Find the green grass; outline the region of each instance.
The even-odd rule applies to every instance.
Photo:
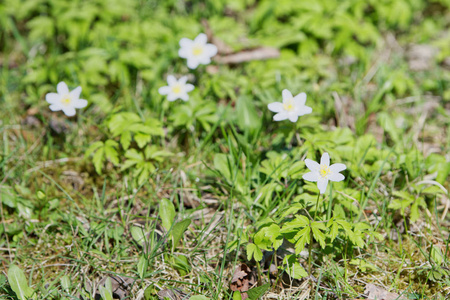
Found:
[[[157,299],[164,290],[216,299],[240,299],[230,288],[235,269],[243,262],[253,269],[257,287],[271,286],[260,299],[365,299],[364,290],[368,282],[409,299],[448,299],[450,292],[449,265],[450,111],[450,4],[447,0],[341,1],[328,0],[314,1],[105,1],[8,0],[0,5],[0,198],[0,260],[4,270],[0,275],[0,299],[18,299],[9,271],[13,263],[22,270],[35,299],[88,299],[100,296],[99,281],[107,276],[127,279],[124,299]],[[181,37],[193,38],[203,31],[209,34],[209,42],[226,44],[234,53],[266,46],[279,50],[280,57],[228,65],[216,61],[191,71],[177,54]],[[316,184],[301,179],[306,172],[305,157],[317,161],[325,151],[331,155],[331,163],[346,163],[345,180],[334,184],[318,199]],[[44,94],[54,92],[59,81],[65,81],[71,90],[80,85],[89,104],[72,118],[49,110]],[[286,88],[295,95],[303,91],[314,113],[300,117],[298,122],[275,122],[267,104],[281,100],[281,91]],[[169,102],[157,92],[169,75],[186,76],[195,87],[188,102]],[[299,246],[297,232],[314,226],[318,229]],[[287,228],[304,216],[310,225]],[[290,271],[293,264],[308,271],[306,276]],[[226,56],[226,47],[219,47],[219,56]],[[338,220],[336,233],[333,237],[331,228]],[[130,143],[124,142],[124,135],[130,133]],[[129,129],[136,123],[140,129]]]

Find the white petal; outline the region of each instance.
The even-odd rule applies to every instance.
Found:
[[[180,83],[184,85],[185,84],[186,84],[188,78],[187,76],[183,76],[178,79],[178,83]]]
[[[164,87],[160,87],[158,90],[159,94],[162,95],[167,95],[170,91],[171,90],[169,86],[163,86]]]
[[[189,99],[189,95],[187,93],[183,93],[179,95],[179,98],[183,100],[184,101],[188,101]]]
[[[82,89],[79,85],[78,87],[71,91],[70,94],[74,100],[77,99],[79,99]]]
[[[75,108],[83,108],[87,106],[88,102],[87,100],[83,99],[73,99],[75,100],[71,100],[73,101],[73,105],[71,105]]]
[[[289,90],[285,89],[282,92],[282,96],[283,100],[288,100],[292,98],[293,98],[292,94]]]
[[[167,82],[169,86],[171,86],[177,83],[177,82],[176,78],[172,75],[168,75],[167,78]]]
[[[320,194],[324,194],[326,190],[328,183],[328,179],[323,178],[319,178],[318,182],[317,180],[317,185],[319,189],[320,193]]]
[[[338,173],[346,169],[347,168],[345,164],[339,163],[335,163],[337,164],[334,164],[329,167],[331,172],[334,173]]]
[[[305,159],[305,163],[308,169],[313,172],[317,172],[320,167],[319,163],[316,162],[310,159]]]
[[[199,65],[199,61],[197,59],[193,58],[188,58],[187,60],[187,64],[188,68],[192,69],[196,69],[198,66]]]
[[[70,117],[75,115],[76,113],[75,108],[70,106],[64,106],[66,107],[62,107],[62,111],[63,111],[65,115]]]
[[[329,154],[325,152],[325,154],[324,152],[321,158],[320,164],[323,165],[329,166],[330,164],[330,159]]]
[[[189,49],[191,48],[180,48],[178,52],[178,55],[182,58],[188,58],[191,52],[193,52]]]
[[[212,44],[207,44],[204,49],[206,53],[209,57],[212,57],[216,55],[218,50],[216,46]]]
[[[269,104],[268,105],[268,109],[273,112],[277,112],[276,113],[284,111],[283,104],[280,102],[274,102]]]
[[[180,47],[185,48],[187,48],[192,47],[193,43],[193,41],[187,38],[182,38],[179,42]]]
[[[299,116],[297,115],[299,114],[294,113],[290,113],[289,116],[289,120],[292,122],[297,122]]]
[[[51,104],[55,103],[60,101],[61,97],[59,94],[55,93],[47,93],[46,96],[46,101]]]
[[[305,94],[304,92],[299,94],[294,97],[294,101],[296,105],[296,106],[300,106],[300,107],[305,105],[306,99],[307,98],[306,93]]]
[[[171,102],[177,100],[179,96],[177,94],[173,93],[169,93],[167,97],[167,100]]]
[[[203,44],[203,45],[207,43],[207,38],[206,34],[202,33],[201,33],[195,38],[194,42],[199,44]]]
[[[57,92],[61,95],[69,94],[69,90],[68,87],[65,82],[59,82],[57,86]]]
[[[203,56],[197,57],[197,58],[200,64],[202,64],[207,65],[211,63],[211,61],[210,57],[206,55],[201,55]]]
[[[301,106],[303,107],[298,107],[297,110],[298,115],[301,116],[308,114],[310,114],[312,112],[312,108],[307,106]]]
[[[276,121],[280,121],[288,119],[288,115],[287,113],[283,111],[284,112],[280,112],[273,116],[273,120]]]
[[[55,111],[59,111],[61,110],[61,106],[60,106],[56,104],[52,104],[49,106],[50,110]]]
[[[341,181],[345,179],[345,176],[339,173],[332,173],[328,175],[327,178],[331,181],[337,182]]]
[[[305,180],[309,181],[314,182],[318,181],[320,177],[318,173],[316,172],[310,172],[305,174],[301,177]]]
[[[190,91],[194,90],[195,86],[194,88],[194,85],[190,84],[186,84],[185,86],[185,90],[186,92],[190,92]]]

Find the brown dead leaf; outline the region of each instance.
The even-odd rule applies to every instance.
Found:
[[[132,285],[134,282],[134,280],[130,278],[126,277],[116,276],[112,276],[108,278],[110,278],[112,286],[113,298],[116,299],[124,299],[128,297],[130,293]],[[104,286],[106,281],[108,277],[104,277],[98,284],[98,286]]]
[[[279,57],[280,53],[278,49],[274,48],[266,47],[263,47],[250,50],[246,50],[239,52],[223,56],[215,56],[214,60],[222,64],[237,64],[254,60],[262,60]]]
[[[41,125],[41,123],[39,119],[33,115],[27,115],[21,122],[22,125],[28,126],[32,127],[37,128]]]
[[[171,300],[182,300],[187,299],[188,294],[183,291],[179,289],[165,289],[158,292],[157,293],[158,298],[161,300],[163,300],[167,298]]]
[[[397,293],[387,292],[384,288],[376,286],[370,283],[366,285],[364,294],[366,295],[368,300],[407,300],[407,298],[403,296],[400,297]]]
[[[57,118],[51,118],[49,122],[49,126],[53,133],[60,134],[62,134],[68,132],[70,127],[69,126],[63,119]]]
[[[246,292],[256,284],[256,277],[254,273],[252,271],[246,264],[242,263],[241,265],[237,267],[233,275],[233,277],[230,283],[230,289],[233,291],[237,291],[241,292],[241,294],[242,300],[244,300],[248,298],[248,296]]]

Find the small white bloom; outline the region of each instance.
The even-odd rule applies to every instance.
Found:
[[[80,86],[71,91],[69,91],[68,87],[65,82],[59,82],[57,86],[57,93],[46,93],[46,100],[50,105],[50,110],[54,111],[58,111],[62,110],[66,116],[74,116],[76,113],[75,108],[83,108],[87,106],[88,102],[87,100],[79,98],[82,90]]]
[[[188,92],[192,91],[194,89],[194,85],[187,83],[187,76],[183,76],[177,81],[175,77],[171,75],[170,74],[167,78],[167,80],[168,86],[164,86],[160,88],[158,90],[161,95],[167,95],[168,102],[169,101],[174,101],[177,99],[181,99],[185,101],[187,101],[189,98]]]
[[[207,37],[205,33],[201,33],[193,40],[186,38],[182,38],[179,43],[180,47],[179,52],[179,57],[187,59],[187,66],[191,69],[196,69],[199,64],[208,64],[211,62],[211,58],[217,54],[217,48],[215,45],[207,43]]]
[[[293,97],[292,93],[289,90],[285,89],[282,92],[283,102],[274,102],[269,104],[268,107],[269,110],[276,113],[272,119],[276,121],[280,121],[288,119],[292,122],[296,122],[299,116],[303,116],[312,112],[312,108],[305,105],[306,99],[307,97],[305,93],[301,93]]]
[[[321,158],[320,164],[316,162],[309,159],[305,159],[305,163],[308,168],[311,172],[307,173],[302,176],[303,179],[308,181],[317,182],[317,185],[321,194],[325,193],[329,180],[331,181],[338,182],[344,180],[345,176],[339,173],[340,172],[346,169],[346,165],[341,163],[334,164],[330,166],[330,158],[328,153],[324,153]]]

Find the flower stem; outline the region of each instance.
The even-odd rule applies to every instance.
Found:
[[[314,217],[314,221],[316,221],[317,212],[318,208],[318,204],[320,199],[320,195],[321,195],[319,192],[318,197],[316,203],[316,207]]]
[[[309,250],[308,259],[308,263],[310,277],[312,274],[312,250],[313,236],[311,230],[310,232],[310,241],[308,249]],[[318,197],[316,203],[316,209],[314,215],[314,221],[316,221],[317,212],[318,208],[318,204],[320,200],[320,196],[321,194],[319,192]],[[311,226],[311,220],[310,222],[310,228]]]
[[[311,277],[312,273],[312,250],[313,236],[311,231],[310,233],[310,241],[308,249],[308,264],[309,274]],[[310,222],[310,228],[311,226],[311,220]]]

